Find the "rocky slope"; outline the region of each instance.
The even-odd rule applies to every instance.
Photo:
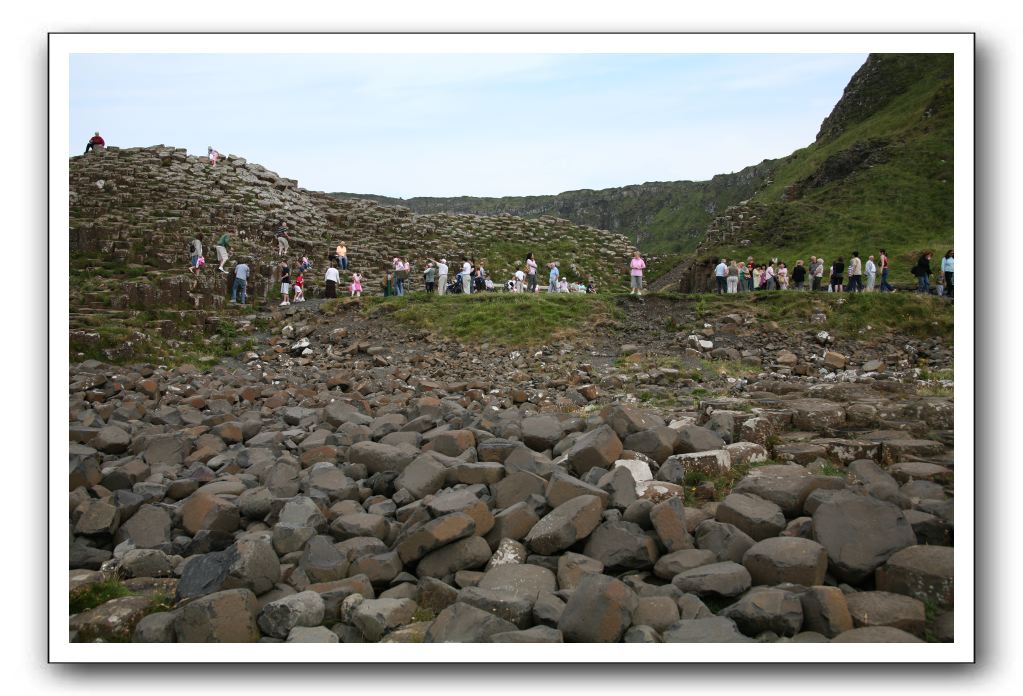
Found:
[[[401,199],[372,195],[345,193],[329,194],[341,200],[366,199],[390,205],[403,205],[418,213],[458,212],[479,215],[510,214],[527,218],[551,215],[581,224],[624,234],[646,253],[674,254],[691,252],[703,238],[708,223],[726,208],[750,197],[770,181],[774,161],[767,160],[734,173],[718,175],[707,181],[654,182],[600,190],[577,190],[551,195],[486,198],[465,196],[452,198],[420,197]]]
[[[505,642],[890,642],[953,639],[953,400],[915,366],[950,367],[951,351],[941,340],[888,336],[869,342],[808,327],[797,334],[739,311],[713,318],[683,303],[653,298],[643,303],[624,300],[622,329],[528,351],[453,344],[447,338],[362,313],[358,301],[275,308],[267,337],[250,352],[211,370],[78,362],[69,369],[69,582],[76,609],[68,621],[72,641]]]

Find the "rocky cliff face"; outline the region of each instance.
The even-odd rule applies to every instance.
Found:
[[[317,270],[312,290],[325,269],[327,254],[341,241],[346,241],[353,268],[363,274],[364,286],[376,288],[394,255],[407,258],[414,264],[413,283],[429,258],[447,257],[452,264],[466,255],[482,262],[495,279],[508,278],[530,250],[540,261],[561,260],[563,273],[574,279],[592,277],[599,283],[613,283],[634,249],[626,237],[548,216],[528,220],[508,215],[485,217],[461,214],[417,214],[408,209],[361,200],[339,200],[326,194],[301,189],[296,182],[236,156],[227,156],[212,168],[205,157],[190,156],[184,149],[161,146],[117,149],[71,158],[69,201],[70,213],[69,243],[72,265],[72,306],[100,302],[113,307],[218,307],[226,301],[224,279],[213,264],[198,280],[187,272],[189,240],[200,237],[208,263],[215,259],[213,244],[222,233],[231,235],[229,269],[242,257],[255,269],[249,292],[265,299],[278,258],[273,231],[279,221],[286,221],[292,231],[289,258],[310,257]]]

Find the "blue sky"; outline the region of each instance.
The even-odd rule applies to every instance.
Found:
[[[166,144],[204,155],[207,145],[263,165],[309,189],[400,196],[514,195],[549,194],[581,188],[603,188],[654,181],[701,180],[789,153],[812,142],[818,128],[867,54],[295,54],[72,54],[70,62],[69,154],[80,154],[92,133],[98,129],[110,144],[125,147]]]

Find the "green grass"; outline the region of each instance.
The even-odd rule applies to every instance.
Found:
[[[465,342],[486,343],[510,347],[528,347],[570,340],[587,332],[605,330],[616,323],[619,314],[608,295],[560,294],[540,294],[535,296],[515,294],[490,294],[441,296],[413,293],[402,297],[380,298],[363,298],[364,310],[369,316],[387,315],[395,320]]]
[[[99,606],[112,599],[128,596],[134,594],[118,580],[111,578],[83,587],[71,592],[69,598],[69,615],[80,613]]]
[[[943,336],[950,344],[953,338],[954,306],[941,298],[910,293],[820,293],[789,291],[765,291],[730,295],[704,294],[682,295],[664,292],[660,296],[691,305],[699,321],[713,321],[725,314],[752,315],[759,322],[775,322],[782,331],[827,330],[837,336],[867,340],[874,336],[896,333],[921,338]],[[813,316],[822,312],[827,318],[823,323],[810,323]],[[757,368],[748,366],[755,373]]]

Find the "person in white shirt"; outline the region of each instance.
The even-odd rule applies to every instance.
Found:
[[[877,267],[874,260],[874,256],[870,255],[865,265],[865,269],[867,276],[867,283],[865,288],[867,292],[872,292],[874,289]]]
[[[442,258],[438,261],[434,261],[437,266],[437,273],[438,277],[437,284],[437,294],[442,295],[446,294],[447,277],[449,268],[444,258]]]
[[[325,295],[326,298],[337,298],[337,288],[340,283],[340,275],[338,269],[333,261],[332,264],[327,270],[325,274],[325,286],[326,284]]]
[[[725,294],[727,289],[726,286],[726,280],[728,269],[727,264],[725,259],[721,259],[720,263],[715,267],[715,274],[717,285],[717,294]]]
[[[472,265],[467,257],[463,257],[462,272],[462,280],[463,294],[469,295],[471,291],[471,279]]]
[[[941,269],[944,276],[944,295],[951,298],[954,297],[954,257],[953,250],[949,249],[941,262]]]
[[[520,269],[515,272],[515,281],[514,288],[513,292],[519,293],[523,292],[523,284],[525,280],[526,274]]]

